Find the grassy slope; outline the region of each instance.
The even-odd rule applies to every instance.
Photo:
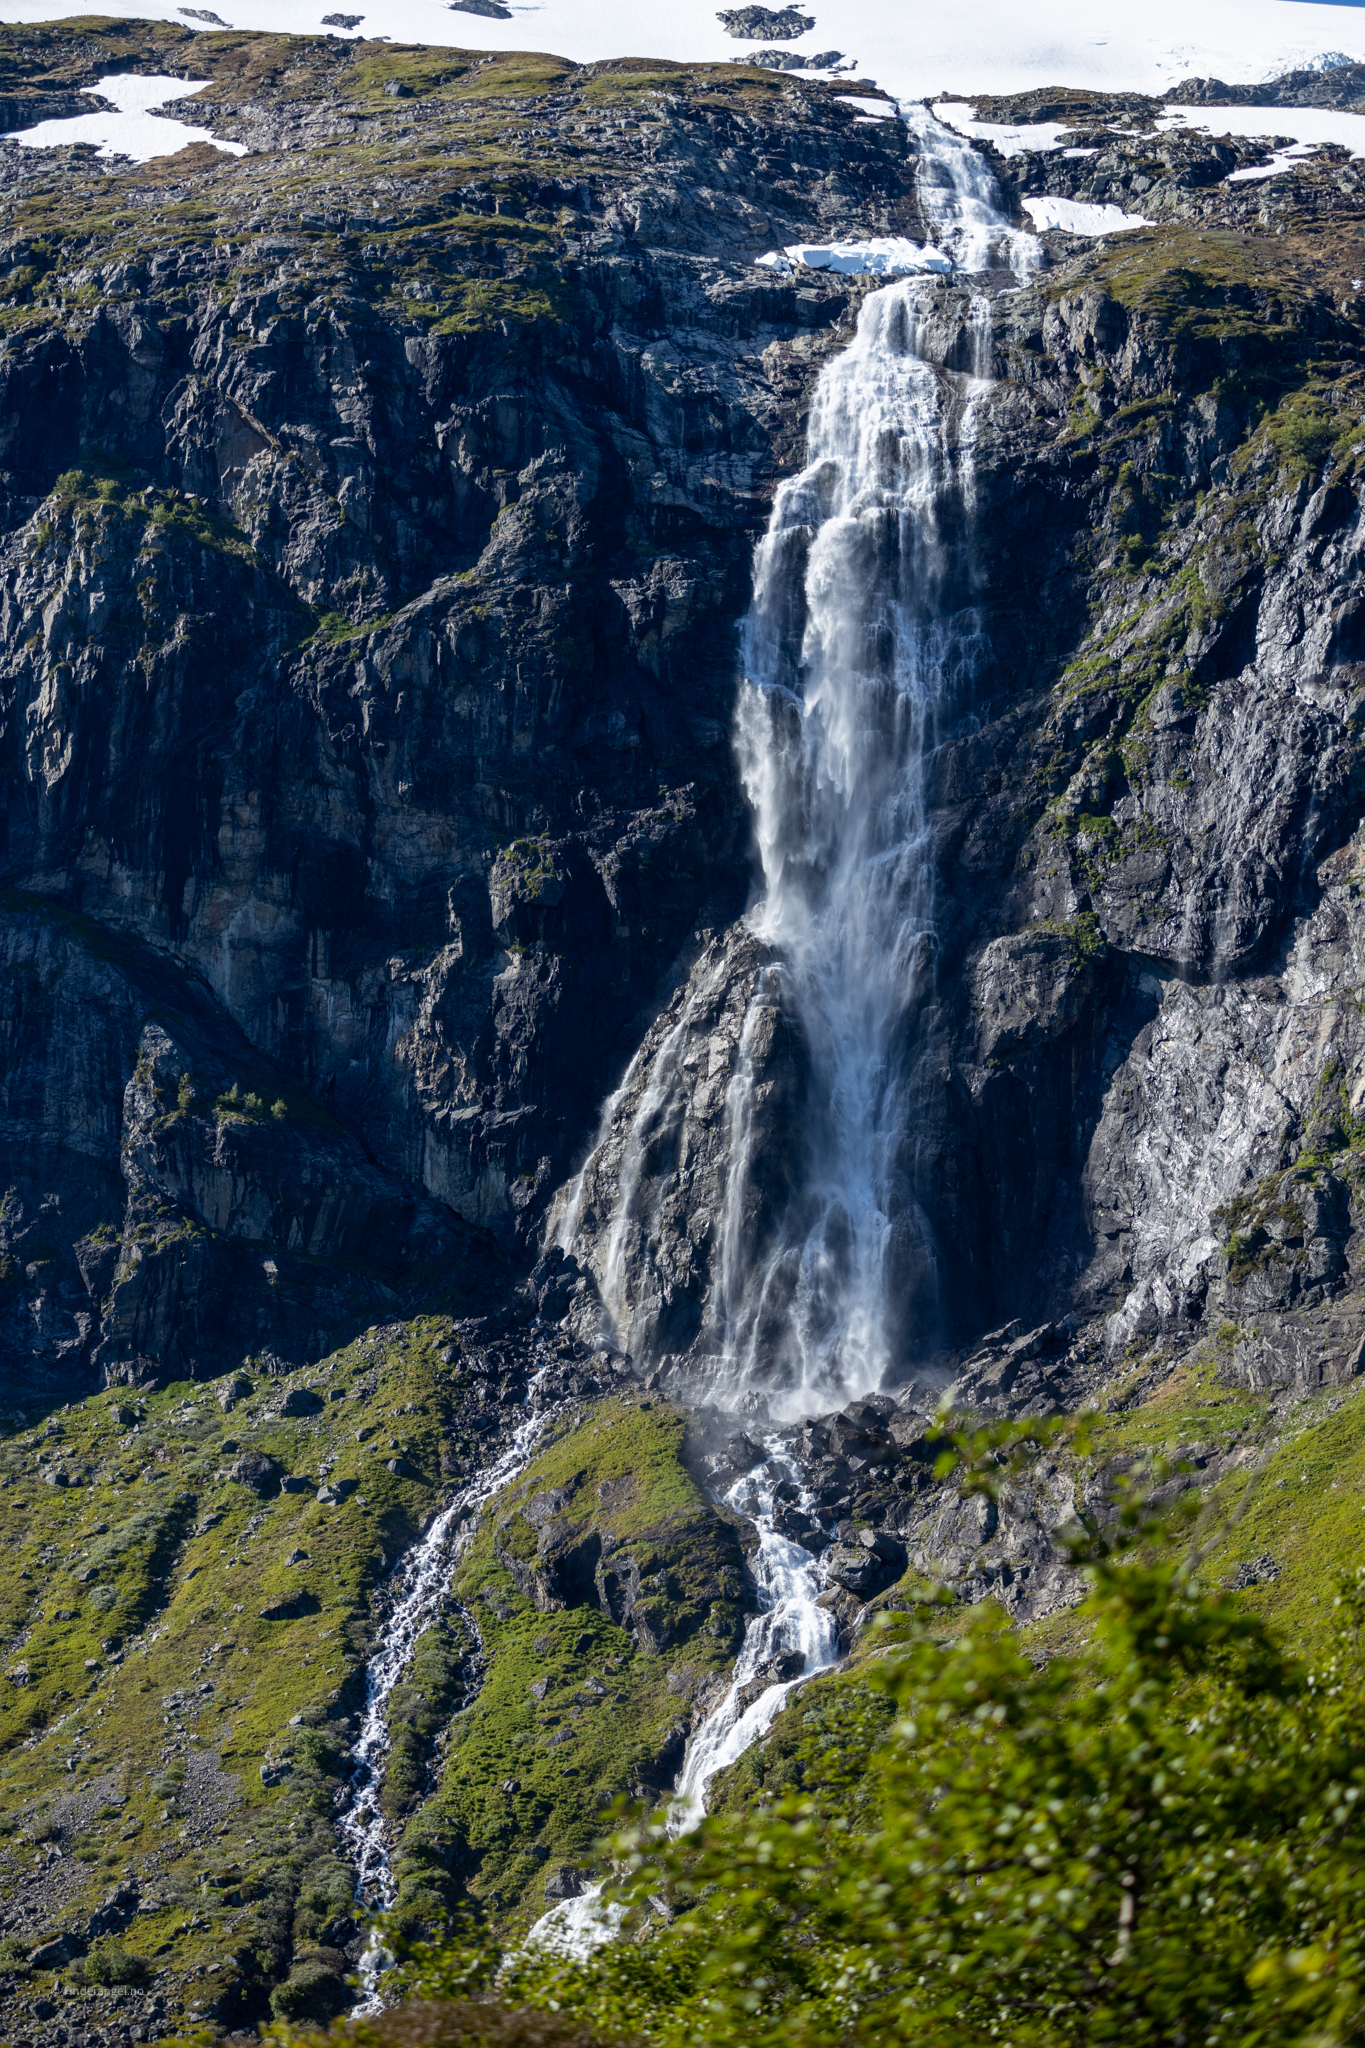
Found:
[[[650,1798],[677,1766],[659,1763],[677,1746],[687,1701],[706,1678],[728,1667],[740,1626],[738,1536],[707,1503],[681,1463],[685,1420],[678,1410],[633,1395],[595,1405],[582,1412],[492,1506],[459,1570],[456,1590],[478,1616],[489,1661],[488,1678],[476,1701],[452,1726],[441,1790],[419,1826],[447,1841],[472,1877],[471,1890],[517,1925],[544,1910],[543,1882],[564,1863],[591,1863],[606,1808],[617,1795]],[[633,1555],[645,1580],[661,1581],[651,1592],[651,1613],[668,1641],[658,1652],[638,1648],[631,1634],[586,1602],[546,1614],[518,1589],[511,1571],[495,1558],[528,1551],[531,1528],[519,1511],[543,1491],[573,1488],[567,1519],[614,1542],[613,1565]]]
[[[69,162],[0,206],[0,332],[28,333],[91,313],[110,293],[64,277],[71,263],[128,261],[139,273],[157,247],[215,246],[232,279],[215,285],[226,296],[263,287],[276,278],[279,257],[250,243],[251,235],[287,233],[296,246],[297,276],[280,294],[281,311],[310,302],[314,317],[335,302],[348,317],[359,295],[415,331],[467,335],[564,319],[577,303],[564,245],[584,224],[572,207],[548,208],[538,198],[547,179],[620,180],[622,130],[668,117],[671,108],[775,109],[788,88],[780,76],[739,65],[601,64],[583,68],[537,53],[485,53],[231,32],[193,34],[194,72],[213,81],[197,100],[207,117],[274,92],[303,113],[327,113],[314,146],[231,159],[205,146],[115,174]],[[23,95],[35,83],[67,86],[98,70],[165,69],[183,61],[192,36],[175,25],[94,19],[33,30],[0,29],[0,87]],[[474,182],[498,194],[499,212],[470,214],[460,194]],[[507,140],[509,120],[547,124]],[[142,288],[131,275],[125,295],[136,298]]]
[[[1247,1587],[1237,1596],[1271,1623],[1296,1653],[1310,1659],[1324,1641],[1336,1580],[1360,1566],[1365,1548],[1365,1381],[1307,1396],[1249,1392],[1227,1378],[1230,1333],[1171,1362],[1155,1352],[1105,1390],[1092,1423],[1092,1460],[1175,1459],[1201,1495],[1201,1512],[1187,1543],[1208,1550],[1205,1577],[1226,1586],[1242,1565],[1269,1557],[1280,1568],[1278,1576]],[[855,1755],[887,1716],[880,1697],[867,1686],[868,1669],[887,1652],[886,1640],[867,1632],[847,1668],[803,1691],[778,1719],[768,1740],[724,1775],[712,1803],[731,1805],[780,1793],[799,1781],[795,1753],[801,1738],[852,1739]],[[1063,1654],[1081,1639],[1086,1622],[1073,1610],[1034,1623],[1023,1632],[1036,1654]],[[924,1582],[909,1574],[873,1605],[883,1605]],[[1083,1476],[1084,1462],[1068,1453],[1066,1439],[1049,1454]]]
[[[0,1751],[0,1908],[25,1942],[84,1921],[126,1874],[138,1877],[143,1906],[121,1938],[177,2010],[238,2023],[264,2013],[271,1987],[290,1973],[344,1972],[341,1948],[356,1933],[351,1871],[338,1855],[332,1812],[346,1772],[343,1718],[359,1704],[378,1584],[444,1493],[440,1464],[475,1452],[492,1390],[466,1372],[447,1320],[385,1326],[291,1381],[254,1380],[253,1394],[224,1416],[212,1386],[181,1384],[149,1396],[109,1393],[70,1406],[0,1447],[0,1491],[9,1541],[0,1555]],[[481,1519],[462,1560],[454,1590],[474,1610],[483,1648],[455,1605],[429,1630],[391,1707],[395,1740],[383,1802],[403,1837],[401,1906],[414,1916],[437,1913],[466,1887],[514,1926],[544,1910],[543,1880],[564,1863],[589,1861],[615,1795],[649,1795],[697,1684],[726,1667],[741,1625],[739,1537],[705,1502],[683,1466],[681,1413],[634,1394],[574,1407],[549,1421],[538,1458]],[[568,1493],[572,1519],[638,1561],[665,1649],[649,1654],[585,1598],[565,1611],[541,1613],[494,1556],[529,1503],[546,1487]],[[264,1451],[308,1486],[263,1501],[225,1475],[246,1448]],[[272,1421],[279,1396],[291,1385],[313,1385],[327,1400],[318,1417]],[[22,2004],[44,1989],[46,1973],[8,1972],[0,1950],[0,1998]],[[341,1506],[316,1501],[322,1476],[354,1483]],[[291,1601],[309,1611],[274,1621],[261,1612]],[[52,1486],[42,1474],[58,1465],[71,1483]],[[407,1473],[385,1469],[401,1451]]]
[[[0,1451],[7,1542],[0,1554],[3,1671],[28,1675],[0,1692],[0,1823],[10,1831],[0,1857],[0,1891],[8,1919],[35,1931],[79,1922],[127,1869],[160,1909],[142,1912],[124,1939],[131,1950],[183,1972],[252,1979],[276,1975],[309,1919],[293,1924],[300,1889],[333,1897],[330,1920],[349,1903],[350,1877],[336,1865],[328,1816],[338,1758],[319,1743],[274,1785],[261,1782],[261,1763],[301,1746],[294,1715],[320,1720],[352,1699],[370,1632],[372,1589],[437,1497],[441,1441],[458,1442],[464,1380],[442,1360],[450,1326],[435,1318],[364,1338],[297,1380],[332,1396],[319,1417],[280,1422],[267,1413],[288,1382],[257,1381],[255,1393],[229,1416],[219,1412],[215,1387],[178,1385],[148,1397],[105,1394],[61,1411]],[[309,1486],[264,1501],[224,1476],[239,1448],[262,1449]],[[33,1843],[52,1831],[63,1852],[59,1885],[35,1868]],[[314,1494],[321,1468],[357,1484],[341,1506],[319,1505]],[[73,1484],[61,1489],[42,1478],[39,1450],[55,1452]],[[269,1621],[260,1612],[302,1592],[312,1612]],[[384,1469],[396,1446],[405,1449],[411,1478]],[[142,1420],[132,1428],[115,1419],[132,1408]]]

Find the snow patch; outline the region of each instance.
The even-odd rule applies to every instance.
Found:
[[[1021,203],[1038,232],[1055,229],[1082,236],[1098,236],[1113,232],[1124,232],[1156,224],[1141,215],[1127,213],[1117,206],[1109,203],[1087,203],[1049,195],[1025,197]]]
[[[1287,138],[1299,154],[1325,144],[1339,144],[1358,156],[1365,156],[1365,115],[1338,109],[1268,106],[1231,106],[1187,107],[1172,107],[1158,117],[1157,128],[1167,130],[1186,128],[1216,137],[1264,138],[1268,149],[1271,138]],[[1267,167],[1250,175],[1269,175],[1271,167]],[[1246,171],[1232,175],[1246,177]]]
[[[1004,93],[1062,84],[1106,91],[1139,90],[1159,95],[1187,75],[1249,83],[1339,57],[1365,54],[1336,47],[1354,19],[1349,9],[1321,0],[1152,0],[1140,8],[1098,10],[1092,0],[976,0],[972,8],[914,8],[902,0],[822,0],[816,12],[821,44],[858,52],[860,74],[899,99],[925,99],[946,91]],[[636,0],[547,0],[536,9],[514,3],[508,20],[451,12],[445,0],[356,0],[364,9],[363,35],[409,43],[509,51],[525,49],[534,18],[534,46],[582,63],[625,55],[695,62],[735,62],[736,47],[716,18],[717,0],[675,0],[666,8],[642,9]],[[322,14],[336,0],[234,0],[228,13],[234,30],[309,35],[325,33]],[[89,14],[89,0],[0,0],[0,23],[34,23]],[[101,13],[118,20],[147,19],[186,24],[177,0],[101,0]]]
[[[206,142],[218,150],[238,156],[247,154],[245,145],[217,138],[208,131],[155,113],[150,110],[195,94],[212,81],[120,74],[103,78],[97,87],[81,89],[89,96],[112,101],[116,111],[102,110],[86,115],[44,121],[32,127],[10,132],[4,138],[34,149],[94,143],[100,158],[119,156],[141,163],[178,152],[198,142]]]
[[[1263,179],[1290,168],[1316,152],[1317,144],[1297,144],[1284,151],[1275,151],[1264,165],[1245,167],[1229,174],[1227,182],[1242,182]]]
[[[789,245],[783,250],[770,251],[755,259],[757,265],[788,276],[798,267],[856,275],[892,276],[919,273],[950,274],[954,266],[951,258],[932,245],[919,245],[906,238],[876,237],[863,241]]]
[[[894,103],[878,98],[868,96],[848,94],[837,95],[839,103],[853,107],[864,117],[880,120],[898,118],[898,111]]]
[[[987,141],[1003,156],[1008,158],[1034,151],[1049,151],[1059,147],[1062,136],[1077,124],[1050,122],[1010,125],[975,120],[973,104],[964,102],[940,101],[933,104],[932,110],[936,118],[955,131],[975,141]]]

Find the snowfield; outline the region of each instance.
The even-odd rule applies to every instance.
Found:
[[[1353,5],[1318,4],[1318,0],[1148,0],[1143,9],[1096,6],[1093,0],[979,0],[971,10],[910,5],[907,0],[809,0],[816,26],[790,45],[800,54],[841,50],[848,66],[895,96],[944,98],[1054,84],[1162,92],[1187,75],[1213,75],[1235,83],[1253,81],[1313,62],[1326,53],[1365,56],[1365,16]],[[667,8],[641,8],[636,0],[510,0],[510,18],[502,21],[454,11],[441,0],[347,0],[347,9],[364,17],[355,34],[412,42],[491,50],[540,49],[581,61],[630,55],[688,60],[736,60],[752,46],[730,37],[716,17],[716,0],[676,0]],[[211,9],[226,27],[317,34],[337,0],[218,0]],[[89,13],[89,0],[0,0],[0,22],[37,22]],[[185,22],[185,11],[172,0],[102,0],[101,13]],[[1276,112],[1277,131],[1291,132]]]

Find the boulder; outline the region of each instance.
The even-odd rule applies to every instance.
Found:
[[[72,1932],[66,1931],[35,1947],[29,1954],[28,1961],[31,1968],[42,1970],[54,1970],[64,1967],[82,1953],[82,1945]]]
[[[861,1546],[840,1544],[835,1546],[830,1556],[829,1575],[835,1584],[863,1599],[869,1598],[889,1582],[893,1575],[879,1557]]]
[[[249,1450],[240,1455],[228,1470],[228,1479],[264,1498],[274,1495],[279,1489],[282,1473],[278,1464],[265,1453]]]
[[[136,1879],[129,1879],[119,1884],[92,1913],[87,1924],[87,1935],[90,1940],[120,1932],[137,1913],[141,1897],[140,1887]]]
[[[322,1411],[324,1402],[317,1392],[307,1387],[294,1387],[284,1395],[275,1412],[282,1420],[314,1415]]]
[[[885,1531],[865,1528],[857,1531],[857,1542],[865,1550],[881,1561],[903,1571],[907,1562],[906,1546],[897,1538]]]

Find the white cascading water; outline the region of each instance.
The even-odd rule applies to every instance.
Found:
[[[387,1715],[389,1698],[410,1665],[419,1638],[439,1617],[461,1549],[461,1538],[492,1496],[514,1480],[529,1460],[546,1419],[530,1408],[539,1374],[529,1383],[527,1416],[498,1460],[479,1473],[434,1520],[394,1573],[393,1603],[380,1649],[367,1666],[365,1704],[360,1735],[353,1747],[350,1796],[337,1826],[346,1852],[357,1873],[356,1901],[368,1913],[390,1909],[396,1894],[388,1824],[380,1806],[386,1760],[392,1744]],[[364,2017],[383,2008],[376,1982],[388,1960],[378,1940],[372,1939],[359,1964],[361,1996],[350,2017]]]
[[[967,368],[953,372],[928,359],[927,338],[953,321],[944,284],[910,276],[866,298],[852,345],[821,372],[812,408],[806,469],[780,488],[756,562],[736,737],[766,888],[750,917],[806,1039],[814,1107],[804,1191],[777,1243],[757,1258],[744,1225],[753,1128],[747,1023],[727,1105],[729,1182],[717,1227],[710,1321],[724,1336],[722,1364],[707,1393],[721,1405],[761,1388],[778,1416],[814,1413],[878,1388],[904,1337],[896,1319],[933,1285],[933,1248],[903,1163],[913,1139],[913,1019],[932,988],[934,902],[928,764],[946,724],[965,708],[982,649],[972,598],[975,424],[989,369],[991,303],[978,290],[958,313]],[[692,1735],[671,1818],[679,1833],[702,1819],[710,1780],[765,1733],[792,1689],[837,1659],[837,1628],[818,1602],[826,1582],[823,1562],[776,1533],[773,1486],[797,1470],[774,1440],[764,1466],[730,1491],[759,1528],[759,1611],[751,1620],[728,1694]],[[1022,282],[1043,260],[1037,239],[1010,226],[986,161],[918,104],[900,110],[919,143],[918,196],[937,243],[966,275],[1006,267]],[[629,1326],[630,1276],[620,1268],[644,1152],[662,1114],[683,1096],[687,1011],[654,1056],[627,1144],[600,1289],[623,1335]],[[612,1934],[593,1889],[544,1917],[531,1936],[581,1954]],[[749,1683],[779,1654],[799,1653],[803,1669],[741,1704]],[[586,1181],[580,1174],[561,1211],[558,1241],[572,1250]],[[599,1145],[639,1077],[639,1055],[603,1115]],[[774,998],[763,986],[749,1015]]]
[[[955,298],[942,279],[910,276],[866,298],[852,345],[822,371],[812,407],[806,468],[780,488],[756,560],[735,736],[766,886],[748,922],[775,957],[749,1012],[727,1101],[727,1187],[713,1242],[708,1327],[717,1357],[707,1395],[723,1404],[744,1387],[763,1390],[775,1415],[792,1418],[876,1390],[933,1320],[937,1263],[932,1233],[915,1195],[916,1027],[932,1001],[935,952],[929,765],[942,736],[967,705],[985,647],[972,597],[975,421],[989,366],[991,305],[982,291]],[[919,144],[917,196],[938,244],[966,275],[994,266],[1026,278],[1043,253],[1035,238],[1008,226],[991,170],[972,147],[917,104],[901,110]],[[689,1014],[714,993],[702,987],[652,1060],[622,1155],[598,1284],[620,1340],[638,1349],[642,1339],[630,1258],[655,1221],[636,1212],[642,1164],[652,1141],[686,1100]],[[754,1125],[750,1025],[777,1000],[796,1021],[809,1063],[799,1192],[771,1228],[755,1233],[752,1171],[763,1163]],[[581,1175],[560,1210],[559,1242],[572,1250],[584,1196]],[[638,1087],[639,1056],[603,1118],[604,1138],[627,1091]]]
[[[673,1832],[682,1833],[703,1818],[710,1781],[765,1735],[793,1687],[837,1660],[839,1630],[834,1616],[816,1603],[824,1582],[817,1561],[806,1549],[782,1536],[775,1527],[775,1485],[784,1480],[797,1486],[800,1504],[810,1516],[814,1513],[810,1495],[800,1488],[799,1468],[778,1442],[769,1442],[767,1463],[738,1482],[725,1497],[727,1504],[745,1513],[758,1529],[761,1546],[752,1566],[760,1592],[761,1610],[750,1620],[728,1693],[691,1738],[670,1819]],[[796,1657],[802,1661],[798,1673],[773,1681],[746,1705],[742,1695],[767,1665]]]
[[[801,1490],[798,1466],[777,1440],[766,1443],[767,1461],[731,1487],[724,1501],[756,1524],[761,1544],[752,1565],[759,1592],[760,1611],[750,1619],[729,1689],[691,1738],[669,1815],[669,1832],[683,1834],[703,1819],[710,1781],[765,1735],[792,1689],[837,1660],[838,1630],[834,1616],[816,1603],[825,1583],[818,1562],[808,1551],[781,1535],[775,1527],[776,1487],[784,1480],[798,1489],[798,1504],[814,1515],[810,1494]],[[610,1939],[620,1919],[620,1908],[598,1906],[601,1884],[592,1884],[578,1897],[553,1907],[529,1930],[528,1942],[581,1956]],[[746,1703],[744,1696],[764,1669],[777,1661],[801,1660],[796,1674],[770,1683]]]

